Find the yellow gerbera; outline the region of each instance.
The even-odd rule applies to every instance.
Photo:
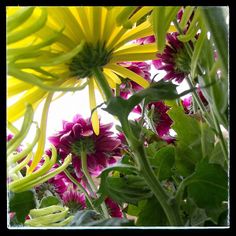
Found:
[[[143,7],[134,13],[134,7],[18,7],[8,7],[7,12],[8,16],[7,21],[7,42],[8,46],[7,50],[8,70],[8,98],[19,95],[18,101],[8,107],[7,112],[9,122],[13,122],[20,118],[24,113],[26,102],[30,103],[34,109],[46,98],[45,103],[45,111],[48,111],[48,105],[51,101],[53,96],[53,92],[62,92],[55,99],[62,95],[67,91],[74,91],[82,89],[88,84],[91,110],[96,107],[95,88],[99,89],[100,93],[104,96],[103,92],[100,87],[100,83],[94,73],[99,68],[110,87],[115,88],[117,84],[121,83],[120,77],[127,77],[137,83],[144,88],[149,85],[145,79],[133,72],[117,64],[123,61],[139,61],[150,60],[156,58],[157,49],[155,43],[146,45],[126,44],[135,39],[151,35],[153,35],[153,31],[152,26],[148,20],[137,26],[134,23],[153,9],[153,7]],[[98,136],[99,133],[99,121],[97,111],[94,111],[91,118],[94,131]],[[38,153],[35,158],[39,159],[43,151],[42,149],[45,141],[44,132],[42,132],[38,147]],[[45,130],[47,114],[43,114],[40,128]],[[36,161],[32,165],[30,170],[35,167]]]

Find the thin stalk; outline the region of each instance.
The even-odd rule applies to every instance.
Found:
[[[66,175],[71,181],[73,183],[84,193],[91,206],[95,211],[97,209],[95,208],[89,195],[83,186],[69,173],[68,170],[65,169],[64,172]]]
[[[224,137],[223,136],[219,123],[215,116],[213,109],[211,109],[211,111],[213,119],[217,132],[218,136],[220,140],[220,143],[221,147],[226,163],[228,163],[228,153]]]
[[[194,90],[192,91],[193,97],[194,98],[202,113],[205,120],[210,127],[214,127],[212,123],[212,121],[203,103],[197,93],[196,90]],[[188,75],[186,78],[186,80],[191,90],[192,88],[193,90],[194,86],[190,78],[189,77]]]
[[[209,115],[206,111],[205,107],[198,95],[196,91],[194,89],[193,94],[193,96],[197,103],[200,109],[203,113],[203,115],[205,119],[209,126],[215,129],[217,135],[220,140],[220,143],[224,157],[227,164],[227,159],[228,155],[227,153],[227,149],[224,138],[217,119],[211,107],[211,117]],[[189,44],[190,43],[185,43],[184,45],[190,57],[191,57],[192,53],[192,49]],[[174,22],[175,26],[180,34],[183,34],[183,32],[179,26],[179,25],[176,19]],[[191,89],[193,86],[192,81],[187,77],[187,81]],[[203,73],[203,69],[202,71],[201,65],[197,64],[197,69],[199,70],[202,75]],[[213,124],[212,122],[213,119]],[[212,119],[210,118],[212,117]]]
[[[169,195],[168,195],[162,187],[154,172],[149,163],[144,149],[142,144],[131,139],[130,141],[128,138],[128,141],[138,161],[139,161],[140,171],[145,180],[147,184],[150,188],[159,202],[163,209],[167,217],[170,224],[170,225],[174,226],[178,226],[182,225],[182,220],[179,212],[179,208],[175,199],[170,199]]]
[[[81,147],[81,154],[82,170],[92,190],[96,197],[97,188],[93,181],[93,180],[89,173],[87,166],[87,157],[85,149],[82,144]],[[104,202],[102,202],[101,205],[102,210],[105,218],[109,218],[110,217],[106,206]]]

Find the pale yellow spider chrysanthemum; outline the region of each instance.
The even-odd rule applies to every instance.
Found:
[[[53,92],[58,91],[62,92],[55,99],[62,95],[67,91],[74,91],[79,90],[88,85],[91,111],[96,107],[95,88],[104,96],[103,92],[99,86],[93,72],[93,68],[100,68],[108,83],[111,88],[115,88],[117,84],[121,83],[120,77],[129,78],[144,88],[148,87],[149,83],[145,79],[133,72],[119,65],[118,62],[129,61],[142,61],[156,59],[157,48],[155,43],[145,45],[127,44],[129,42],[138,38],[153,35],[153,30],[149,20],[144,21],[141,25],[135,26],[135,22],[154,8],[152,7],[143,7],[135,13],[129,19],[129,27],[125,27],[117,21],[122,12],[126,11],[127,7],[35,7],[8,7],[7,31],[8,87],[8,96],[9,98],[19,95],[19,99],[12,105],[7,108],[8,121],[13,122],[20,118],[24,113],[26,101],[32,105],[34,109],[46,98],[49,103]],[[91,117],[94,132],[99,135],[99,118],[96,110]],[[41,129],[45,129],[47,115],[42,114]],[[45,140],[43,133],[38,146],[43,148]],[[35,158],[39,160],[43,150],[39,150]],[[37,162],[36,160],[31,167],[31,171]]]

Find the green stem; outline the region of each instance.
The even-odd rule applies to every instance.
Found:
[[[81,147],[81,155],[82,169],[85,176],[92,190],[96,197],[97,188],[93,181],[93,180],[89,173],[87,166],[87,157],[85,149],[82,144]],[[101,205],[102,210],[105,218],[109,218],[110,217],[106,206],[104,202],[102,202]]]
[[[69,171],[65,169],[64,172],[66,175],[71,181],[73,183],[84,193],[91,206],[95,211],[97,209],[95,208],[89,195],[82,185],[68,172]]]
[[[213,110],[212,108],[211,111],[213,119],[217,132],[218,136],[220,140],[220,143],[221,147],[224,157],[226,163],[228,163],[228,153],[227,148],[224,137],[223,136],[218,120],[217,120]]]
[[[95,74],[95,78],[99,86],[102,88],[105,95],[108,101],[113,95],[112,91],[109,86],[109,85],[100,68],[94,68],[93,71],[94,76]]]
[[[178,211],[179,208],[175,199],[171,199],[162,187],[153,170],[151,167],[146,155],[143,145],[136,139],[132,138],[133,135],[128,132],[127,131],[124,127],[127,127],[127,123],[126,125],[122,124],[122,127],[126,135],[128,143],[129,143],[131,149],[132,149],[137,162],[140,169],[140,171],[146,182],[156,197],[163,209],[168,219],[169,223],[173,226],[177,226],[182,225],[182,220],[180,216],[179,209]]]
[[[214,124],[213,126],[212,121],[208,113],[207,112],[205,107],[199,96],[195,90],[193,90],[193,98],[196,102],[200,109],[203,114],[203,116],[206,121],[210,127],[214,127]],[[193,52],[191,47],[189,43],[184,43],[184,46],[190,58],[192,57]],[[177,29],[179,33],[183,35],[184,34],[178,23],[176,19],[174,20],[174,24]],[[186,79],[188,84],[190,88],[194,88],[194,86],[190,78],[187,75]],[[197,64],[197,68],[201,75],[202,73],[203,75],[203,71],[198,62]]]
[[[220,140],[220,144],[222,149],[223,154],[227,164],[227,159],[228,157],[226,144],[224,139],[223,136],[222,132],[220,128],[219,123],[215,115],[213,110],[211,108],[211,113],[212,119],[206,111],[205,107],[198,95],[196,91],[194,89],[193,94],[193,96],[202,112],[203,112],[205,119],[209,126],[215,129],[216,133]],[[184,44],[184,45],[191,59],[192,52],[192,49],[188,42]],[[177,29],[180,34],[184,34],[179,25],[176,19],[174,22],[174,23]],[[200,64],[198,62],[197,67],[198,69],[201,74],[203,74],[203,71]],[[192,81],[187,77],[187,81],[191,89],[193,86]],[[209,10],[202,10],[202,11],[206,18],[208,13],[205,13]],[[226,67],[224,63],[224,71],[227,71],[227,65]],[[226,55],[223,51],[221,54],[221,55]],[[207,22],[210,23],[209,20],[210,19],[206,19]],[[214,31],[215,34],[218,34],[216,33],[218,32]],[[221,39],[220,43],[222,41]],[[222,58],[224,56],[220,57]],[[212,122],[213,119],[213,124]]]
[[[197,90],[194,90],[192,91],[193,97],[194,98],[202,113],[205,120],[210,127],[214,127],[212,123],[212,121],[204,105],[196,91]],[[192,88],[193,90],[194,86],[190,78],[189,77],[188,75],[186,78],[186,80],[191,90]]]

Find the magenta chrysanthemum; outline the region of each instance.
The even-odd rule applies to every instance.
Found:
[[[71,122],[63,121],[63,130],[58,132],[53,136],[49,137],[49,141],[56,147],[61,158],[65,158],[70,152],[72,155],[72,162],[76,175],[79,179],[83,177],[83,173],[81,170],[81,161],[80,159],[82,147],[86,150],[87,158],[88,170],[92,176],[96,176],[100,174],[103,169],[107,166],[116,162],[117,149],[121,143],[120,140],[112,136],[114,134],[110,130],[113,124],[100,125],[100,131],[98,136],[94,133],[90,119],[83,119],[80,115],[76,115]]]
[[[67,189],[68,190],[64,192],[62,196],[63,203],[70,208],[70,211],[75,212],[79,210],[84,209],[86,206],[86,202],[84,194],[80,193],[77,189],[72,186],[74,185],[70,185]]]
[[[161,137],[168,134],[169,132],[172,121],[168,115],[167,112],[169,109],[170,108],[163,103],[165,102],[159,101],[157,102],[155,102],[148,104],[148,109],[154,109],[153,119],[154,125],[155,123],[156,130],[159,136],[161,136]]]
[[[172,123],[172,121],[168,115],[167,112],[169,109],[170,108],[163,103],[165,102],[160,101],[156,102],[149,103],[146,108],[149,110],[153,109],[153,116],[152,118],[155,125],[156,131],[160,137],[164,137],[164,136],[169,134],[170,127]],[[140,106],[136,106],[134,110],[133,108],[133,112],[135,112],[139,114],[141,114],[142,111]],[[169,139],[168,140],[169,142]]]
[[[144,62],[124,62],[126,63],[121,63],[119,64],[123,66],[130,70],[143,77],[145,80],[150,81],[151,79],[150,80],[151,73],[149,72],[151,67],[148,63]],[[120,96],[126,99],[131,94],[142,89],[142,87],[133,81],[129,80],[126,81],[120,85]]]
[[[190,114],[188,113],[192,113],[192,96],[190,96],[186,98],[181,101],[185,111],[185,113]],[[208,102],[204,96],[201,90],[200,89],[199,87],[197,90],[197,92],[201,100],[206,107],[208,104]]]
[[[158,60],[154,60],[153,63],[156,69],[161,70],[165,70],[166,74],[163,79],[166,80],[174,80],[179,83],[181,83],[185,77],[189,74],[190,70],[190,62],[191,60],[182,42],[178,40],[177,36],[180,35],[176,32],[172,33],[167,34],[167,40],[168,44],[165,48],[163,53],[159,53],[156,55],[160,58]]]

